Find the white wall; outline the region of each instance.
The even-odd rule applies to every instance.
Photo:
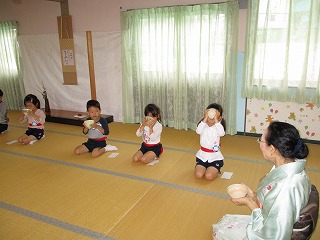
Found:
[[[160,2],[156,0],[121,0],[117,1],[111,0],[69,0],[69,13],[72,17],[75,45],[75,56],[77,69],[78,85],[74,86],[63,85],[61,62],[60,63],[57,21],[57,16],[61,15],[59,3],[45,0],[0,0],[0,21],[18,21],[19,25],[20,42],[22,50],[24,65],[24,82],[27,93],[33,93],[40,97],[37,86],[46,85],[51,108],[81,111],[85,111],[85,103],[90,97],[90,90],[85,31],[93,31],[93,44],[97,98],[101,104],[103,113],[112,114],[115,121],[122,121],[122,103],[121,99],[122,91],[121,85],[120,18],[120,9],[124,10],[149,7],[179,5],[219,2],[210,0],[165,0]],[[246,9],[241,9],[239,16],[239,51],[244,52]],[[239,118],[244,118],[244,113]]]

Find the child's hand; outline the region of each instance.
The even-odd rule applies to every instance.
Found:
[[[203,122],[207,122],[208,118],[208,113],[209,109],[207,109],[204,111],[204,115]]]
[[[216,111],[216,114],[214,119],[216,124],[217,123],[220,122],[222,119],[221,115],[220,117],[220,112],[218,111]]]
[[[157,120],[157,118],[153,117],[152,120],[151,119],[148,123],[148,125],[150,128],[154,128],[153,127],[155,124]]]
[[[86,125],[85,124],[84,122],[82,125],[85,129],[88,129]]]
[[[142,125],[143,127],[148,125],[148,122],[145,116],[142,120]]]
[[[28,111],[26,115],[33,117],[38,117],[32,112],[34,111]]]

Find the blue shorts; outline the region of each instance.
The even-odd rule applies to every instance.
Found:
[[[107,145],[105,140],[99,141],[94,140],[89,138],[87,142],[83,143],[83,145],[87,147],[88,151],[91,152],[96,148],[103,148],[107,146],[105,145]]]
[[[1,133],[7,130],[8,128],[8,124],[0,124],[0,133]]]
[[[196,159],[196,166],[199,165],[200,165],[206,168],[207,169],[209,167],[213,167],[217,169],[219,173],[221,173],[220,170],[223,166],[224,164],[223,160],[217,160],[210,163],[208,161],[204,162],[201,159],[197,158]]]
[[[28,128],[28,130],[24,133],[28,136],[32,135],[33,136],[38,140],[39,140],[43,137],[44,133],[44,129],[34,128]]]
[[[162,154],[163,150],[162,144],[160,143],[152,146],[148,146],[144,142],[141,144],[141,148],[139,150],[144,154],[150,151],[154,152],[157,157],[158,157]]]

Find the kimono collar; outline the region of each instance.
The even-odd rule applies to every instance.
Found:
[[[306,161],[305,159],[296,159],[295,162],[284,164],[278,167],[273,169],[271,172],[266,175],[266,177],[261,180],[261,184],[263,184],[264,181],[268,181],[266,183],[268,184],[269,182],[274,180],[278,180],[282,178],[286,178],[287,176],[297,174],[303,172],[305,167]]]

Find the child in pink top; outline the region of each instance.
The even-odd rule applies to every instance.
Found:
[[[22,123],[28,122],[28,127],[27,131],[23,135],[18,138],[18,142],[25,145],[29,144],[30,142],[40,140],[44,135],[44,125],[46,116],[44,112],[40,109],[40,102],[38,98],[34,95],[30,94],[25,97],[24,102],[26,109],[23,109],[22,115],[19,120],[21,124]]]
[[[139,150],[134,154],[133,159],[132,157],[133,162],[138,162],[140,161],[146,164],[150,163],[153,159],[159,158],[163,151],[162,143],[160,142],[162,130],[163,128],[161,122],[160,108],[154,104],[148,104],[145,108],[145,116],[142,120],[142,123],[136,132],[137,137],[142,137],[143,141]]]

